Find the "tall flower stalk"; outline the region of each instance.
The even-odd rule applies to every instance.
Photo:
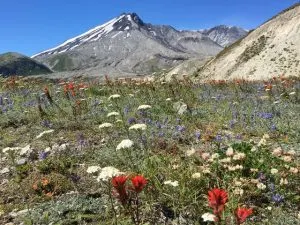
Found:
[[[128,181],[128,177],[124,175],[120,175],[112,178],[111,183],[113,188],[112,192],[112,196],[116,197],[123,207],[124,209],[130,213],[133,224],[138,225],[142,224],[140,206],[140,199],[139,195],[143,190],[147,183],[147,180],[141,175],[137,175],[131,178],[131,182],[132,186],[130,186],[126,185],[127,181]],[[116,213],[114,213],[115,215],[116,217]]]

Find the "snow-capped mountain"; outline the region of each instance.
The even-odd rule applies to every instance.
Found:
[[[57,54],[72,50],[76,48],[81,45],[97,41],[102,38],[108,37],[109,33],[119,31],[110,38],[114,38],[122,32],[127,31],[133,28],[138,28],[138,25],[143,23],[136,14],[129,15],[123,14],[118,17],[113,19],[102,25],[96,27],[80,35],[70,39],[66,41],[60,45],[51,49],[47,50],[32,56],[32,58],[39,56]]]
[[[224,47],[226,47],[237,41],[239,39],[247,35],[248,34],[248,30],[235,26],[234,26],[218,25],[220,26],[213,27],[213,28],[200,31],[202,34],[207,35],[210,39],[214,41],[220,45]]]
[[[56,71],[85,70],[89,73],[96,71],[98,73],[110,73],[147,74],[158,71],[165,68],[170,68],[179,64],[187,59],[194,58],[204,59],[215,55],[224,48],[214,41],[207,35],[203,33],[195,31],[179,31],[172,27],[167,25],[153,25],[142,21],[136,13],[124,13],[102,25],[96,27],[80,35],[70,39],[58,46],[32,56],[33,58],[46,64],[52,69]]]

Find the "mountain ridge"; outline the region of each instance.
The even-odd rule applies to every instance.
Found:
[[[153,25],[150,23],[146,23],[135,13],[124,13],[119,16],[114,18],[103,24],[95,27],[77,36],[67,40],[61,44],[53,48],[41,52],[31,57],[45,64],[54,71],[76,71],[89,69],[89,74],[94,69],[102,73],[113,73],[148,74],[176,66],[186,60],[193,58],[198,58],[202,60],[215,55],[223,49],[223,46],[212,40],[206,35],[200,32],[186,31],[180,31],[169,25]]]
[[[119,16],[112,19],[105,23],[92,28],[72,38],[70,38],[66,40],[60,44],[55,47],[39,52],[31,56],[31,58],[34,58],[46,52],[56,49],[60,46],[77,39],[95,30],[103,27],[106,25],[110,24],[115,21],[122,18],[122,17],[131,16],[136,23],[142,26],[143,26],[166,27],[182,33],[191,32],[203,34],[207,33],[213,30],[219,29],[220,28],[229,30],[232,29],[238,29],[243,31],[244,32],[240,35],[243,36],[249,31],[247,30],[237,26],[229,26],[224,24],[220,25],[217,25],[211,28],[195,30],[189,30],[185,29],[183,30],[179,30],[174,27],[170,25],[153,25],[150,23],[145,23],[135,12],[129,13],[122,12]],[[121,29],[121,27],[119,27],[119,31],[123,31],[127,29]],[[127,28],[123,24],[123,28]],[[234,40],[230,43],[232,43],[237,40]],[[216,43],[218,43],[219,44],[217,40]],[[225,46],[220,45],[223,47]]]

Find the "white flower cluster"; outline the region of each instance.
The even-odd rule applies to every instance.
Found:
[[[109,166],[107,167],[105,167],[101,169],[98,178],[97,176],[97,180],[98,182],[103,181],[107,181],[112,178],[116,176],[124,174],[125,173],[121,172],[116,168]]]
[[[118,150],[130,148],[134,145],[133,141],[129,140],[130,139],[126,139],[124,140],[123,140],[120,142],[116,148],[116,150]]]
[[[262,138],[257,145],[258,147],[267,145],[267,139],[269,139],[270,138],[268,134],[264,134]]]
[[[244,190],[241,188],[235,188],[233,192],[235,195],[240,195],[241,197],[244,193]]]
[[[230,163],[231,162],[231,158],[229,157],[227,157],[222,159],[218,162],[223,163]]]
[[[130,125],[129,130],[146,130],[147,129],[147,125],[145,124],[135,124],[131,126]]]
[[[149,109],[153,108],[149,105],[141,105],[136,109],[139,110],[143,110]]]
[[[87,173],[91,174],[96,175],[96,173],[98,173],[97,180],[98,182],[103,181],[107,181],[112,178],[119,175],[124,174],[124,173],[119,171],[117,168],[109,166],[107,167],[102,168],[98,166],[89,166],[87,169]]]
[[[234,166],[229,166],[227,167],[229,171],[231,171],[242,170],[243,168],[243,166],[241,165],[236,165]]]
[[[237,153],[233,156],[233,160],[237,160],[236,161],[245,159],[246,156],[245,153]]]
[[[190,157],[191,156],[195,154],[196,152],[197,151],[193,148],[191,148],[191,149],[186,151],[186,156]]]
[[[192,177],[194,179],[199,179],[201,176],[201,174],[197,172],[197,173],[192,174],[191,178]]]
[[[121,115],[117,112],[111,112],[107,114],[107,117],[117,116]]]
[[[108,99],[110,100],[113,99],[117,99],[121,97],[119,94],[115,94],[111,95]]]
[[[108,128],[113,126],[113,124],[109,123],[105,122],[107,123],[103,123],[99,125],[99,129]]]
[[[87,173],[91,174],[94,173],[98,172],[101,168],[98,166],[89,166],[87,169]]]
[[[277,157],[282,155],[283,151],[281,147],[279,147],[275,148],[272,152],[272,155],[277,156]]]
[[[281,178],[280,181],[280,185],[287,185],[288,184],[288,180],[285,178]]]
[[[169,185],[175,187],[177,187],[179,185],[178,181],[173,181],[169,180],[164,182],[165,185]]]
[[[279,171],[275,168],[272,168],[271,170],[271,174],[277,174],[278,172]]]
[[[229,147],[226,152],[226,155],[229,156],[233,156],[234,155],[234,151],[232,147]]]
[[[205,213],[200,217],[202,218],[204,222],[215,222],[216,217],[215,216],[214,214],[209,213]]]
[[[266,185],[262,183],[259,182],[257,185],[257,188],[261,190],[265,190],[266,189]]]

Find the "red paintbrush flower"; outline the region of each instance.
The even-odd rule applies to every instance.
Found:
[[[249,208],[238,208],[235,213],[236,218],[237,222],[237,224],[241,224],[245,222],[247,218],[248,217],[253,214],[253,209],[251,208],[247,209]]]
[[[216,188],[214,188],[208,192],[208,199],[209,205],[212,209],[213,207],[214,213],[215,215],[220,216],[220,214],[224,209],[226,202],[227,204],[228,199],[228,195],[226,191],[222,189]]]
[[[123,188],[124,187],[127,180],[127,176],[121,175],[119,176],[113,177],[111,182],[112,182],[113,187],[117,189]]]
[[[127,178],[127,176],[121,175],[119,176],[113,177],[111,181],[112,183],[112,185],[115,189],[116,196],[120,201],[123,205],[126,204],[128,197],[125,184],[126,184]]]
[[[75,88],[73,81],[72,83],[71,81],[68,85],[68,89],[70,90],[74,90]]]
[[[136,176],[131,179],[131,181],[133,186],[133,190],[138,193],[142,191],[145,186],[146,186],[147,182],[146,178],[143,177],[145,176],[139,175]]]

